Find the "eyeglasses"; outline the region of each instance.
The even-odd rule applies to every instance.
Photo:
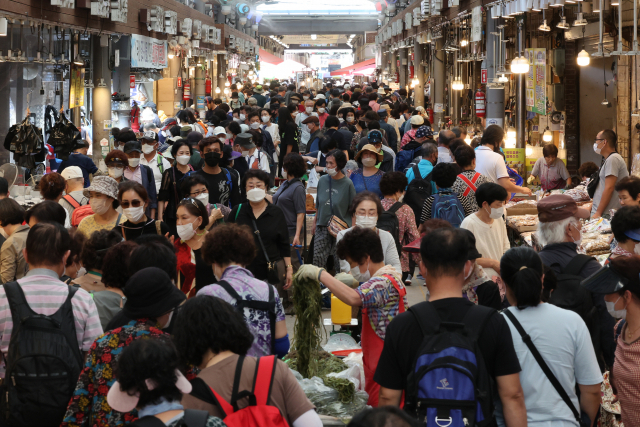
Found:
[[[141,200],[135,199],[130,202],[128,201],[124,201],[120,202],[120,206],[121,205],[123,209],[129,209],[127,208],[132,207],[136,208],[139,207],[144,204],[143,203]]]
[[[599,139],[598,138],[594,139],[594,142],[597,143],[599,141],[603,141],[606,139]]]

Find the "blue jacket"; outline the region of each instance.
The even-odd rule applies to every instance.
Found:
[[[79,153],[71,153],[68,159],[61,162],[57,170],[58,173],[62,173],[65,168],[72,166],[78,166],[82,171],[84,179],[84,187],[87,188],[90,184],[89,175],[94,174],[98,171],[98,169],[90,157]]]
[[[147,216],[151,217],[150,216],[150,209],[157,209],[158,203],[155,181],[152,169],[148,166],[144,165],[140,165],[141,171],[141,184],[146,190],[148,194],[150,202],[146,212]]]

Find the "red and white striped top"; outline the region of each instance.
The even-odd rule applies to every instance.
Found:
[[[626,343],[623,339],[626,332],[627,325],[625,324],[617,341],[617,346],[615,354],[615,360],[613,368],[613,384],[616,394],[621,407],[621,419],[625,426],[640,426],[640,338],[631,343]]]

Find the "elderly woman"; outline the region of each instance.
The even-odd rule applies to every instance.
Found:
[[[29,225],[23,225],[24,220],[25,210],[14,199],[8,198],[0,199],[0,225],[8,237],[3,243],[0,252],[0,278],[3,284],[24,277],[28,270],[28,266],[23,253],[26,246],[26,242],[29,231]]]
[[[220,298],[235,306],[244,317],[246,323],[254,337],[254,341],[247,355],[257,357],[274,354],[281,358],[287,354],[289,349],[289,341],[282,302],[274,286],[256,278],[246,268],[256,257],[256,247],[252,233],[248,227],[234,224],[224,224],[216,228],[206,236],[203,246],[203,257],[206,263],[211,265],[214,273],[220,280],[215,284],[206,286],[198,292],[198,296],[212,296]],[[266,304],[268,309],[263,308]]]
[[[158,218],[163,220],[167,225],[172,235],[177,235],[176,224],[176,215],[177,205],[183,197],[180,188],[180,182],[193,168],[189,163],[193,153],[190,145],[186,139],[181,139],[173,143],[171,149],[171,153],[175,161],[172,167],[164,171],[158,195]]]
[[[353,183],[356,193],[366,191],[370,191],[377,194],[381,200],[384,196],[380,190],[380,182],[384,173],[375,166],[382,161],[384,156],[373,144],[367,144],[355,155],[355,160],[360,164],[362,164],[362,168],[353,172],[350,177]]]
[[[105,163],[108,169],[108,176],[114,179],[119,183],[128,180],[124,176],[124,169],[129,166],[128,157],[123,150],[115,149],[110,151],[105,158]]]
[[[59,204],[66,187],[66,181],[59,173],[52,172],[43,176],[39,183],[40,193],[45,201],[53,201]],[[65,208],[65,221],[63,225],[68,229],[71,227],[70,219],[68,211]]]
[[[246,268],[257,278],[266,281],[277,286],[280,297],[284,298],[285,291],[290,286],[293,273],[293,267],[291,263],[291,251],[289,241],[289,232],[285,216],[282,210],[268,201],[266,197],[266,191],[270,178],[269,174],[261,170],[251,170],[245,174],[242,185],[249,203],[244,203],[233,209],[229,219],[232,222],[243,225],[247,225],[254,233],[255,246],[259,249],[255,258]]]
[[[298,275],[303,278],[320,281],[341,301],[353,307],[362,307],[362,328],[361,339],[365,376],[365,390],[369,395],[368,404],[375,407],[378,403],[379,385],[372,380],[382,351],[387,326],[396,315],[405,311],[408,306],[405,289],[401,279],[401,273],[392,266],[385,263],[381,239],[375,231],[368,228],[355,227],[338,242],[338,256],[346,260],[353,275],[361,284],[355,290],[333,277],[322,268],[307,264],[300,268]]]
[[[147,217],[146,212],[150,202],[148,194],[146,190],[142,185],[135,181],[128,181],[123,183],[119,186],[118,201],[127,220],[123,223],[116,225],[115,230],[126,240],[133,240],[145,234],[168,235],[169,229],[165,223]]]
[[[111,230],[117,225],[125,221],[126,217],[118,213],[115,209],[119,206],[118,199],[118,183],[112,177],[98,176],[93,179],[90,186],[84,189],[83,195],[89,198],[89,203],[94,213],[82,219],[77,229],[87,237],[90,237],[93,232],[100,230]]]

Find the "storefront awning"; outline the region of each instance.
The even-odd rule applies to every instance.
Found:
[[[366,60],[353,65],[336,70],[331,72],[331,77],[338,76],[346,76],[355,74],[363,70],[370,68],[372,65],[375,70],[375,58],[371,58],[373,59]]]
[[[272,54],[261,48],[259,50],[259,58],[260,62],[266,62],[275,65],[277,65],[283,62],[284,60]]]

